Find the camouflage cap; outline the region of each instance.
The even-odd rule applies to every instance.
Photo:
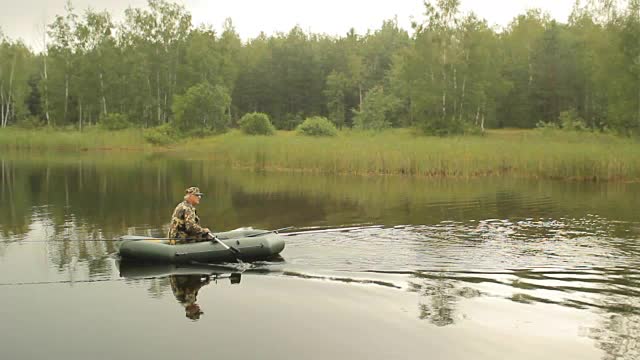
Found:
[[[191,194],[195,195],[199,195],[201,196],[204,194],[202,193],[201,193],[199,188],[197,187],[190,187],[184,191],[186,195],[191,195]]]

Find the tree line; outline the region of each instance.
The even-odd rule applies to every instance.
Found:
[[[47,126],[81,129],[93,125],[150,127],[171,126],[183,131],[223,131],[248,112],[266,112],[277,129],[293,129],[309,116],[325,116],[338,126],[377,129],[389,127],[413,127],[430,134],[443,135],[506,127],[531,128],[542,124],[561,127],[577,123],[586,128],[640,134],[640,0],[577,1],[567,23],[558,22],[539,10],[531,10],[514,18],[505,29],[497,29],[473,13],[465,14],[459,10],[459,0],[426,0],[424,12],[412,26],[412,35],[393,19],[384,21],[380,28],[361,35],[352,30],[340,37],[305,32],[299,27],[269,36],[262,34],[243,43],[229,18],[219,33],[209,26],[194,27],[191,15],[183,6],[163,0],[149,0],[146,8],[127,8],[122,21],[116,23],[108,12],[89,10],[79,13],[68,3],[66,11],[43,29],[43,51],[35,52],[20,41],[0,35],[0,125]]]

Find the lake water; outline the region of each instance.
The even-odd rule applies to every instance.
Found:
[[[0,154],[0,359],[228,358],[241,359],[542,359],[640,359],[640,184],[605,184],[494,178],[437,180],[395,177],[347,177],[226,170],[211,162],[180,160],[164,155],[148,156],[118,152],[74,155],[27,153]],[[127,234],[164,237],[172,210],[188,186],[199,186],[205,195],[198,209],[203,224],[219,232],[246,226],[267,230],[295,225],[297,235],[287,236],[282,260],[199,270],[195,274],[169,277],[166,268],[138,266],[119,262],[115,238]],[[195,314],[180,302],[180,283],[196,284],[199,309]]]

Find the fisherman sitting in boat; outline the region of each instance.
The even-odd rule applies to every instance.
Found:
[[[195,206],[199,204],[200,200],[203,195],[198,187],[189,187],[185,192],[184,201],[177,205],[173,213],[167,237],[169,237],[171,245],[189,243],[202,242],[212,240],[209,236],[210,230],[200,226],[198,217]]]

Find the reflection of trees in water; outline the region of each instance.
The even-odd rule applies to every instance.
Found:
[[[590,329],[588,336],[596,341],[596,346],[605,352],[604,360],[635,360],[640,359],[640,316],[636,315],[620,314],[612,314],[604,317],[599,328]]]
[[[200,210],[205,217],[216,220],[213,228],[228,228],[253,222],[257,225],[265,224],[267,218],[270,225],[291,225],[282,223],[284,216],[276,217],[280,212],[295,219],[303,226],[315,221],[339,223],[356,212],[363,218],[389,224],[395,223],[412,224],[438,223],[443,220],[457,220],[546,216],[553,212],[571,217],[572,212],[581,216],[590,209],[607,210],[605,216],[617,219],[630,218],[640,196],[630,185],[592,185],[579,188],[570,184],[546,183],[539,187],[523,181],[498,181],[482,179],[472,182],[436,181],[408,178],[372,178],[295,175],[275,173],[263,174],[221,170],[212,167],[210,162],[190,162],[151,157],[111,154],[103,158],[97,155],[37,159],[30,155],[16,160],[2,160],[0,203],[9,205],[0,207],[0,234],[22,234],[27,231],[34,206],[51,204],[51,216],[57,224],[71,211],[81,223],[100,224],[103,231],[120,233],[133,223],[160,229],[185,188],[196,184],[207,193]],[[279,211],[268,211],[258,200],[267,200],[270,206],[280,206]],[[346,208],[351,210],[340,218],[330,218]],[[576,206],[562,207],[585,202],[590,208]]]
[[[2,185],[0,196],[0,237],[31,241],[56,240],[46,244],[52,263],[61,270],[73,262],[87,262],[91,271],[99,271],[105,265],[99,258],[117,251],[115,242],[77,241],[84,239],[116,238],[130,232],[158,236],[163,235],[172,210],[181,199],[185,188],[196,184],[207,194],[198,209],[204,224],[216,230],[226,230],[243,226],[292,225],[288,221],[303,223],[324,218],[328,212],[301,194],[272,194],[268,190],[263,193],[246,193],[239,184],[231,181],[218,169],[214,169],[205,162],[190,162],[162,159],[158,161],[144,157],[137,157],[122,159],[82,158],[62,159],[35,159],[29,158],[3,162]],[[46,223],[46,232],[29,238],[30,226],[37,222]],[[257,176],[257,184],[262,183],[262,177]]]
[[[68,162],[30,161],[5,164],[11,180],[0,192],[0,199],[9,206],[0,206],[0,231],[24,234],[19,225],[24,223],[28,226],[34,212],[39,206],[47,206],[48,216],[56,227],[62,227],[72,219],[75,224],[99,224],[102,231],[120,234],[131,224],[146,224],[155,225],[166,222],[168,208],[178,202],[191,174],[189,166],[177,164],[173,172],[168,170],[161,164],[146,162],[142,158],[135,161],[114,162],[86,161],[81,160]]]
[[[322,203],[337,201],[356,205],[366,219],[372,219],[387,224],[434,224],[442,221],[496,218],[500,219],[540,217],[583,217],[585,213],[599,213],[609,218],[621,220],[636,220],[633,214],[640,197],[637,184],[606,183],[602,184],[580,184],[538,180],[531,182],[514,179],[475,179],[471,181],[463,181],[406,177],[307,176],[298,174],[271,173],[267,176],[251,175],[244,173],[231,172],[223,174],[232,182],[240,185],[248,193],[295,193]]]
[[[207,194],[200,208],[202,221],[211,220],[213,229],[226,229],[249,224],[276,226],[292,225],[283,221],[295,221],[299,227],[323,221],[335,224],[354,216],[383,223],[423,224],[455,219],[527,217],[537,214],[549,214],[550,208],[592,199],[605,203],[607,211],[622,214],[613,218],[627,218],[637,202],[634,193],[623,186],[602,196],[599,186],[572,191],[550,191],[559,185],[573,190],[572,185],[550,183],[538,188],[524,182],[498,182],[482,180],[475,182],[428,181],[409,178],[378,178],[311,176],[274,173],[264,174],[221,170],[212,167],[210,162],[190,162],[160,158],[114,154],[104,157],[94,156],[58,156],[54,159],[38,159],[31,155],[13,160],[2,160],[0,203],[9,205],[0,207],[0,234],[26,234],[35,208],[44,205],[50,205],[47,210],[56,225],[60,225],[72,214],[80,224],[98,224],[104,233],[120,235],[131,226],[159,229],[168,222],[167,218],[186,187],[197,184]],[[557,209],[557,213],[568,214],[569,210]],[[604,208],[598,202],[590,201],[597,208]],[[573,196],[559,201],[557,196]],[[613,199],[617,206],[611,206]],[[582,215],[585,209],[579,208]]]
[[[51,262],[60,270],[80,262],[91,273],[103,273],[110,268],[107,256],[116,252],[117,243],[94,240],[116,238],[136,228],[157,230],[155,235],[160,235],[176,203],[181,200],[185,188],[194,184],[191,178],[198,178],[198,183],[215,201],[210,202],[230,217],[234,218],[230,199],[224,187],[218,186],[205,174],[209,171],[206,167],[183,162],[167,165],[170,161],[153,162],[142,157],[120,161],[113,159],[74,159],[70,161],[24,159],[15,162],[3,161],[2,166],[0,197],[0,238],[31,241],[51,241],[45,244]],[[36,224],[44,226],[44,231],[32,234],[29,227]],[[133,230],[139,234],[142,230]],[[93,241],[80,241],[86,239]]]
[[[542,303],[578,309],[585,312],[590,311],[601,316],[596,326],[589,328],[581,328],[581,334],[590,338],[595,342],[595,346],[605,353],[603,359],[608,360],[635,360],[640,359],[640,306],[638,273],[632,269],[620,267],[611,269],[588,270],[582,277],[564,276],[560,278],[555,274],[533,274],[523,271],[516,274],[521,278],[510,284],[514,290],[522,291],[511,295],[510,300],[524,304],[537,304]],[[562,298],[551,298],[531,295],[523,292],[529,290],[535,291],[540,289],[548,291],[555,290],[563,290]],[[551,285],[544,285],[544,279],[552,279],[555,283]],[[575,282],[583,282],[591,279],[590,285],[573,284]],[[536,279],[537,283],[527,283],[526,279]]]
[[[24,194],[28,191],[27,187],[28,183],[25,179],[18,175],[14,167],[9,164],[4,160],[0,160],[0,205],[0,237],[7,238],[12,235],[26,233],[30,222],[31,214],[27,196]]]
[[[587,336],[595,341],[597,347],[603,350],[606,354],[604,360],[635,360],[640,359],[640,299],[637,295],[637,289],[640,289],[640,280],[636,271],[619,269],[612,272],[622,275],[615,280],[618,284],[622,283],[626,286],[617,287],[622,293],[605,295],[598,303],[602,317],[599,326],[588,330]]]
[[[427,286],[421,291],[422,295],[428,298],[429,303],[420,303],[420,319],[424,320],[428,320],[435,325],[440,326],[446,326],[454,323],[454,315],[456,298],[450,292],[453,287],[453,285],[449,283],[442,283],[435,286]]]
[[[151,298],[158,299],[162,298],[171,288],[170,285],[169,277],[165,277],[163,278],[154,278],[146,280],[148,283],[147,292]]]
[[[106,274],[112,270],[113,266],[113,261],[108,255],[115,252],[116,242],[111,242],[88,240],[86,239],[97,239],[101,238],[101,234],[96,231],[87,231],[82,228],[78,228],[73,222],[67,224],[63,231],[54,231],[54,233],[49,235],[46,244],[50,262],[56,266],[61,271],[66,269],[74,265],[74,261],[82,263],[86,268],[90,276]]]
[[[446,278],[440,275],[436,275],[429,279],[425,279],[422,283],[411,282],[409,290],[420,294],[425,299],[419,303],[419,319],[426,320],[437,326],[446,326],[454,324],[456,320],[456,306],[458,301],[462,298],[473,298],[481,295],[479,291],[465,286],[459,286],[460,282]]]

